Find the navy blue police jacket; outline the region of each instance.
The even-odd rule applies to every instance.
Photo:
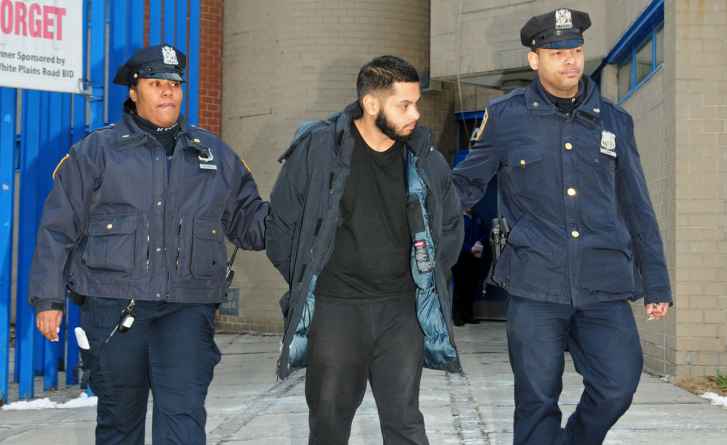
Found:
[[[632,118],[626,111],[603,98],[594,82],[584,77],[584,99],[572,113],[561,113],[550,101],[537,78],[526,88],[518,89],[489,103],[478,136],[479,140],[466,158],[453,172],[455,186],[464,207],[471,207],[483,196],[491,179],[498,173],[502,200],[502,214],[509,220],[512,231],[494,272],[493,280],[513,295],[541,301],[581,306],[597,302],[645,298],[645,303],[672,302],[672,295],[662,242],[636,145]]]
[[[182,124],[172,158],[167,160],[166,151],[152,135],[138,127],[131,115],[125,113],[121,121],[115,125],[95,131],[73,146],[54,172],[54,185],[46,201],[38,233],[30,280],[30,300],[37,310],[62,309],[67,288],[86,296],[186,303],[219,303],[225,300],[226,251],[225,237],[241,248],[255,251],[264,249],[264,221],[270,206],[260,198],[254,178],[237,155],[215,135],[197,127]]]

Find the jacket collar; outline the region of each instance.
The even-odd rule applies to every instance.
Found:
[[[594,125],[600,125],[601,121],[601,97],[596,83],[587,76],[583,77],[585,99],[581,103],[574,111],[575,118]],[[529,111],[535,114],[554,114],[558,112],[555,106],[550,100],[545,92],[541,83],[536,77],[526,89],[525,94],[526,105]]]
[[[121,137],[130,140],[141,139],[147,136],[152,137],[147,131],[139,127],[131,113],[134,111],[125,110],[120,121],[117,126],[122,135]],[[177,136],[177,140],[183,139],[185,148],[192,149],[201,154],[209,153],[209,148],[204,145],[199,139],[191,134],[190,128],[184,117],[180,116],[179,122],[180,128],[179,132]]]
[[[122,119],[118,126],[123,130],[130,134],[135,135],[141,133],[146,133],[145,129],[140,128],[132,115],[133,111],[125,110],[122,115]],[[184,116],[179,116],[179,124],[180,128],[179,133],[185,133],[189,134],[189,127]]]
[[[358,101],[355,101],[347,106],[343,111],[332,116],[331,119],[335,120],[336,148],[338,151],[342,145],[344,138],[353,138],[352,129],[353,121],[363,116],[363,111]],[[431,131],[424,127],[417,125],[412,135],[406,143],[408,147],[416,156],[421,157],[426,155],[430,152],[431,142]]]

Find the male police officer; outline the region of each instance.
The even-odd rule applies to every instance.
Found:
[[[588,445],[601,444],[610,428],[629,407],[642,370],[642,351],[629,301],[644,297],[649,318],[664,318],[672,298],[662,244],[635,143],[631,116],[602,97],[593,81],[583,75],[584,59],[582,34],[590,25],[589,15],[580,11],[562,9],[530,19],[521,31],[522,43],[531,49],[527,60],[538,76],[530,85],[490,102],[478,135],[478,144],[466,160],[457,167],[453,175],[464,206],[471,206],[483,195],[490,179],[499,172],[504,214],[513,227],[494,274],[494,280],[510,292],[507,314],[509,349],[515,380],[514,444],[542,445],[559,444]],[[565,350],[569,351],[585,385],[584,394],[565,428],[561,430],[561,414],[557,402],[562,389]]]
[[[54,172],[54,186],[46,202],[33,262],[30,297],[37,310],[37,328],[51,341],[57,340],[66,289],[85,297],[80,323],[91,348],[82,351],[84,362],[90,370],[90,385],[98,397],[96,444],[143,444],[148,391],[153,390],[153,444],[205,444],[205,397],[220,355],[213,338],[215,308],[225,297],[226,255],[224,236],[241,248],[260,251],[264,246],[264,222],[269,205],[261,200],[250,172],[231,149],[210,132],[185,124],[180,118],[185,55],[171,46],[162,45],[139,50],[118,72],[113,82],[130,87],[123,120],[111,127],[95,131],[75,145]]]

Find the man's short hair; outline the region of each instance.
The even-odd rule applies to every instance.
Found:
[[[371,92],[391,89],[395,82],[420,82],[419,76],[415,68],[408,62],[398,57],[387,55],[375,58],[363,66],[359,72],[357,78],[356,86],[359,100]]]

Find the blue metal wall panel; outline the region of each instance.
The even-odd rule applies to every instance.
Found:
[[[176,8],[177,0],[164,0],[163,9],[163,20],[162,43],[172,44],[176,46],[177,42],[176,29]]]
[[[104,125],[104,116],[103,118],[104,104],[104,55],[105,33],[105,4],[104,0],[90,0],[90,21],[89,25],[91,37],[90,52],[88,63],[90,64],[90,81],[92,97],[90,99],[90,130],[96,129]]]
[[[113,6],[110,10],[111,18],[111,26],[109,50],[109,75],[110,79],[109,88],[109,122],[115,122],[120,118],[122,113],[122,108],[119,104],[123,103],[128,95],[128,88],[124,86],[114,84],[112,81],[119,67],[124,64],[132,54],[132,50],[128,44],[132,19],[130,11],[131,5],[126,1],[114,2]]]
[[[16,89],[0,88],[0,404],[8,400],[9,380],[10,319],[11,315],[11,288],[13,241],[13,219],[15,174],[16,106]]]
[[[194,125],[199,125],[199,90],[200,68],[200,22],[201,18],[200,9],[200,0],[190,0],[189,17],[189,34],[188,75],[187,102],[188,106],[186,114],[190,123]]]
[[[20,223],[22,226],[24,216],[27,223],[33,225],[32,230],[33,235],[37,232],[38,223],[41,213],[41,208],[44,202],[45,181],[39,174],[47,168],[41,153],[48,140],[49,97],[50,93],[45,91],[40,93],[40,105],[37,115],[27,117],[39,120],[38,152],[31,168],[31,172],[21,167],[21,177],[20,182],[22,191],[23,179],[34,183],[35,193],[29,207],[21,198],[20,205]],[[44,372],[44,354],[45,348],[43,336],[38,330],[34,330],[33,355],[33,367],[35,376],[42,376]],[[30,266],[34,248],[29,251],[30,257],[26,268],[18,267],[18,283],[29,280]],[[17,297],[28,300],[29,296],[27,292]],[[28,288],[29,281],[24,287]]]
[[[38,186],[33,180],[27,180],[20,186],[20,194],[19,237],[21,241],[18,247],[18,266],[16,332],[16,367],[18,378],[20,399],[29,399],[33,397],[35,327],[34,309],[29,305],[27,297],[28,286],[27,273],[29,271],[34,248],[37,223],[36,209],[43,204],[37,200],[37,190]],[[26,178],[30,177],[37,167],[40,141],[40,121],[39,117],[42,92],[34,91],[23,91],[23,122],[22,131],[23,135],[21,149],[22,156],[21,163],[21,170],[25,172]]]
[[[38,225],[46,196],[52,186],[51,171],[70,147],[92,130],[104,125],[105,85],[121,63],[143,45],[144,10],[145,0],[130,0],[123,2],[108,0],[84,0],[84,21],[90,42],[84,39],[84,50],[87,96],[33,91],[24,91],[21,121],[20,155],[21,184],[19,234],[16,333],[15,380],[19,382],[19,397],[26,400],[33,396],[34,375],[43,374],[43,387],[49,390],[58,386],[57,372],[65,356],[66,384],[77,384],[78,350],[73,331],[79,320],[79,308],[69,301],[59,343],[46,342],[35,328],[35,312],[28,302],[28,281]],[[12,261],[13,189],[16,161],[16,90],[0,89],[0,398],[7,400],[9,359],[10,270]],[[186,86],[186,116],[192,124],[198,121],[199,97],[199,20],[200,0],[150,0],[150,45],[164,41],[175,44],[188,55],[188,82]],[[114,87],[108,91],[109,117],[113,122],[121,116],[121,104],[128,94],[125,87]],[[105,55],[107,30],[109,59]],[[106,61],[110,70],[104,70]]]
[[[81,139],[86,133],[86,118],[87,114],[86,105],[86,100],[85,96],[80,94],[72,96],[72,114],[71,119],[72,123],[71,138],[71,142],[75,143]],[[88,36],[90,35],[89,16],[90,11],[89,0],[84,0],[82,23],[84,24],[83,43],[83,62],[84,78],[88,70],[89,64],[88,60],[89,56],[89,47]]]
[[[129,45],[129,54],[133,54],[138,49],[144,46],[144,29],[145,7],[145,0],[129,0],[131,11],[129,15],[129,18],[131,22],[130,27],[130,33],[128,41]]]
[[[182,0],[175,3],[176,7],[175,14],[175,46],[184,53],[188,54],[188,35],[187,31],[188,25],[188,0]]]
[[[176,2],[175,17],[176,32],[175,33],[175,46],[186,55],[188,54],[188,36],[187,27],[188,4],[187,0]],[[183,102],[181,108],[181,112],[184,116],[188,116],[189,98],[189,83],[184,83],[183,88],[184,93]],[[186,73],[184,78],[187,78]]]
[[[149,43],[150,46],[156,45],[162,43],[162,4],[163,0],[150,0],[150,20]]]

